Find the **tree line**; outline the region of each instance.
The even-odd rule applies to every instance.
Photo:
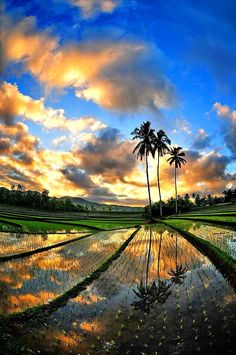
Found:
[[[156,131],[152,129],[150,121],[143,122],[139,128],[135,128],[131,135],[133,135],[133,140],[140,140],[133,151],[142,162],[145,157],[146,175],[149,205],[145,207],[145,213],[152,222],[153,216],[161,216],[187,211],[195,207],[204,207],[219,203],[236,201],[236,189],[228,189],[222,192],[224,196],[210,196],[212,195],[203,196],[193,193],[192,198],[187,194],[183,197],[178,196],[177,181],[177,172],[182,166],[186,164],[185,154],[182,150],[182,147],[171,146],[171,141],[170,139],[163,130]],[[167,160],[169,164],[174,166],[174,179],[175,199],[171,197],[166,202],[162,201],[161,191],[160,166],[160,159],[166,155],[170,155]],[[159,198],[159,202],[152,204],[151,194],[150,190],[149,171],[148,159],[150,155],[155,159],[157,156],[157,186]]]
[[[83,206],[79,204],[73,204],[69,198],[61,199],[54,197],[49,197],[49,191],[45,189],[41,192],[38,191],[26,190],[24,185],[19,184],[17,185],[12,185],[10,190],[4,187],[0,187],[0,203],[2,203],[14,206],[21,206],[29,208],[39,209],[51,211],[57,211],[80,212],[84,212],[85,210]]]

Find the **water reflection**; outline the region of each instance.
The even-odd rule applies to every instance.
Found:
[[[74,239],[76,238],[84,236],[89,233],[82,232],[78,233],[65,233],[61,234],[57,233],[53,234],[35,234],[13,233],[0,233],[0,260],[2,256],[3,257],[16,254],[20,254],[25,252],[32,251],[39,248],[45,247]]]
[[[188,231],[197,236],[205,240],[206,240],[219,248],[224,251],[236,260],[236,231],[228,229],[218,226],[209,225],[204,223],[196,222],[191,222],[188,228]]]
[[[171,277],[171,282],[175,284],[179,284],[179,285],[183,284],[183,282],[186,276],[187,268],[182,265],[183,264],[178,265],[178,236],[176,233],[175,238],[176,253],[175,256],[175,269],[170,269],[172,270],[168,273]]]
[[[145,281],[141,280],[139,285],[137,285],[137,290],[133,289],[133,290],[136,295],[140,300],[132,303],[132,306],[134,306],[135,310],[140,310],[144,312],[149,313],[152,306],[155,302],[161,303],[161,304],[165,303],[168,298],[171,294],[170,288],[171,284],[168,281],[160,279],[160,258],[161,252],[162,238],[163,232],[160,232],[160,237],[158,255],[158,259],[157,263],[158,267],[157,278],[157,282],[153,281],[149,283],[149,272],[151,251],[152,241],[152,228],[153,227],[149,226],[149,239],[147,257],[147,261],[145,277]]]
[[[76,241],[61,247],[54,248],[46,252],[35,254],[23,259],[20,258],[5,262],[0,264],[0,284],[4,286],[6,290],[3,296],[0,300],[0,312],[6,313],[19,312],[27,308],[46,303],[72,288],[76,284],[92,273],[97,268],[125,242],[127,238],[131,235],[134,229],[118,231],[101,232],[81,240]]]
[[[17,333],[17,341],[33,351],[51,354],[104,354],[108,351],[113,354],[156,354],[207,354],[230,353],[234,343],[236,304],[234,292],[229,284],[210,261],[181,236],[171,232],[166,228],[152,228],[150,233],[149,229],[141,229],[123,252],[100,277],[92,282],[86,289],[50,314],[45,316],[43,324],[35,324],[27,329],[23,327]],[[141,292],[146,294],[147,287],[150,295],[155,295],[156,299],[150,306],[153,312],[135,310],[132,306],[135,302],[142,301],[138,296],[139,291],[137,287],[141,285],[142,280]],[[181,282],[173,282],[171,273],[185,268],[189,269],[181,276]],[[172,291],[166,298],[166,292],[160,292],[161,297],[157,299],[158,289],[163,290],[162,282],[170,286],[167,292]],[[150,290],[154,282],[155,290]],[[16,334],[12,332],[12,340]]]

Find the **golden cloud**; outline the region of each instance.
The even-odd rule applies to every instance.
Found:
[[[95,41],[89,40],[67,45],[60,46],[58,39],[51,36],[47,31],[39,32],[35,30],[35,20],[31,17],[26,18],[15,24],[5,15],[2,38],[5,61],[21,63],[24,69],[30,72],[48,88],[64,88],[73,86],[78,97],[93,101],[103,107],[121,110],[137,110],[143,107],[147,107],[158,110],[172,106],[176,103],[176,95],[174,87],[161,71],[163,55],[159,49],[147,43],[140,43],[133,41],[120,41],[99,39]]]
[[[47,130],[54,128],[62,130],[67,130],[74,134],[82,130],[86,130],[95,131],[106,127],[106,125],[101,121],[91,117],[82,117],[78,119],[69,119],[66,117],[63,109],[46,108],[44,104],[44,99],[34,100],[30,97],[19,92],[17,85],[13,85],[5,82],[0,87],[0,94],[3,99],[0,103],[0,116],[6,124],[11,124],[16,116],[20,116],[27,120],[40,124]]]

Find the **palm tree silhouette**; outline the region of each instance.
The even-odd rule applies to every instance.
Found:
[[[175,257],[175,270],[173,269],[172,268],[170,272],[167,273],[171,276],[171,281],[173,284],[177,284],[181,285],[186,276],[185,273],[187,272],[187,268],[182,266],[182,264],[178,265],[178,236],[176,233],[175,250],[176,252]]]
[[[159,194],[159,201],[160,213],[160,217],[162,217],[162,201],[161,196],[160,177],[160,157],[164,156],[170,149],[169,146],[171,143],[171,141],[167,136],[165,132],[166,131],[160,130],[153,135],[154,153],[157,152],[157,182]]]
[[[155,296],[156,286],[155,282],[151,282],[149,285],[149,276],[150,258],[151,254],[152,238],[152,229],[153,228],[149,227],[149,239],[147,256],[147,260],[145,276],[145,283],[141,278],[141,281],[139,285],[137,285],[137,290],[133,290],[136,295],[141,300],[134,302],[132,304],[136,310],[139,309],[147,313],[149,313],[152,305],[156,300],[155,301]]]
[[[163,232],[160,232],[160,236],[158,256],[158,267],[157,282],[154,281],[149,283],[149,277],[150,257],[151,253],[152,235],[152,228],[150,227],[149,231],[150,235],[149,242],[147,262],[146,269],[146,278],[145,283],[141,280],[140,284],[137,286],[137,290],[133,289],[133,290],[136,295],[140,300],[132,303],[135,309],[136,310],[140,310],[146,313],[149,313],[153,304],[157,302],[161,304],[165,303],[171,294],[171,291],[168,289],[171,287],[171,283],[169,283],[165,280],[160,280],[160,259],[161,255],[162,237]]]
[[[145,155],[147,185],[149,201],[149,212],[150,220],[152,220],[151,201],[150,185],[149,180],[148,161],[148,157],[150,153],[154,155],[152,140],[154,134],[154,130],[150,128],[151,126],[150,120],[146,122],[143,122],[140,127],[141,128],[135,128],[131,135],[134,135],[133,140],[135,139],[139,139],[140,141],[137,145],[133,151],[133,153],[137,152],[137,158],[141,157],[140,158],[142,162],[142,160]]]
[[[183,157],[185,156],[185,154],[182,150],[182,147],[172,147],[169,152],[169,154],[172,156],[166,160],[170,163],[168,164],[173,165],[171,164],[175,163],[175,210],[176,214],[178,213],[177,196],[177,169],[180,168],[181,168],[182,163],[183,165],[187,162],[186,161]]]

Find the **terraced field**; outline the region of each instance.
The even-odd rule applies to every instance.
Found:
[[[1,315],[0,320],[0,332],[4,341],[1,345],[4,354],[18,353],[73,354],[123,354],[127,353],[144,354],[176,354],[213,353],[230,353],[234,343],[236,299],[232,286],[211,261],[179,234],[165,225],[160,224],[156,226],[146,226],[139,230],[132,228],[113,231],[99,232],[89,236],[81,232],[81,240],[71,241],[66,245],[20,258],[2,262],[0,268],[2,296],[0,302]],[[2,245],[7,247],[2,255],[15,254],[25,250],[33,251],[44,244],[43,236],[21,235],[2,235]],[[48,236],[45,241],[48,245],[64,238],[73,238],[70,234]]]
[[[236,312],[235,231],[227,225],[220,226],[203,223],[196,220],[171,218],[155,225],[136,227],[144,222],[139,217],[113,218],[81,219],[67,216],[58,218],[39,216],[25,216],[15,213],[1,218],[20,221],[21,229],[16,232],[1,232],[0,237],[0,339],[1,353],[7,354],[138,354],[233,354],[235,348]],[[70,228],[73,233],[21,233],[27,222],[44,224],[44,229],[57,221]]]

